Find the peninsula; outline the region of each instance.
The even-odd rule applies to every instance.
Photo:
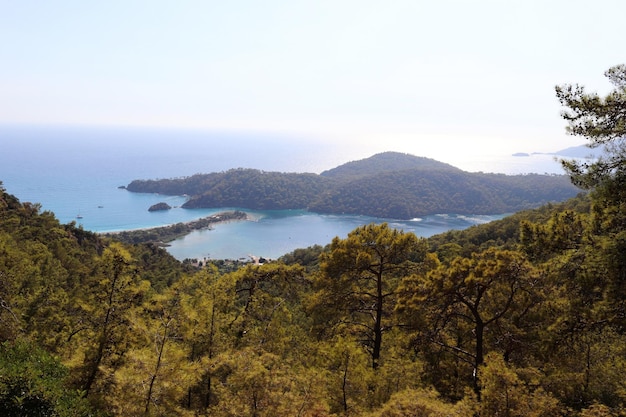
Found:
[[[236,210],[236,211],[221,212],[210,216],[187,222],[180,222],[172,225],[143,229],[105,233],[102,235],[108,237],[113,237],[117,240],[127,243],[135,244],[142,243],[153,243],[162,246],[168,246],[169,242],[180,238],[196,230],[206,229],[210,229],[213,225],[225,222],[247,220],[249,217],[245,212]]]
[[[129,192],[156,193],[163,195],[187,195],[189,199],[181,206],[186,209],[232,207],[254,210],[271,210],[304,209],[314,213],[363,215],[391,219],[409,219],[438,213],[479,214],[510,213],[568,199],[580,192],[566,175],[511,175],[467,172],[444,163],[427,158],[394,152],[385,152],[363,160],[349,162],[319,174],[268,172],[254,169],[242,168],[178,178],[154,180],[134,180],[126,188]]]

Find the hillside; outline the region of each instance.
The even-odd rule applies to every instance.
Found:
[[[605,98],[568,85],[556,87],[558,99],[571,110],[564,115],[574,133],[596,141],[600,139],[614,145],[606,160],[568,167],[573,179],[590,190],[565,201],[515,213],[498,221],[421,239],[386,222],[362,224],[343,237],[336,236],[325,246],[299,249],[281,259],[258,264],[180,263],[155,245],[130,245],[86,231],[74,223],[63,224],[37,203],[21,202],[0,185],[0,415],[79,417],[153,416],[360,417],[455,416],[626,417],[626,187],[626,156],[623,152],[626,100],[626,64],[606,71],[616,90]],[[408,207],[432,196],[436,205],[448,198],[450,205],[517,200],[517,205],[547,197],[562,198],[545,176],[472,175],[451,170],[390,169],[386,162],[373,170],[372,175],[340,175],[338,180],[309,174],[280,174],[245,170],[222,185],[242,194],[255,183],[257,193],[274,196],[277,188],[298,184],[308,192],[306,182],[328,181],[328,194],[318,198],[344,202],[370,191],[365,201],[418,194]],[[228,174],[221,172],[202,185],[203,177],[194,178],[198,192]],[[387,207],[405,200],[386,200]],[[184,180],[168,186],[183,188]],[[350,172],[366,171],[356,166]]]
[[[221,272],[213,264],[204,269],[188,268],[152,245],[125,245],[59,222],[51,212],[40,212],[37,204],[23,203],[5,192],[0,187],[0,415],[118,416],[137,415],[254,415],[255,406],[266,416],[343,416],[347,404],[354,404],[354,416],[375,417],[409,415],[387,412],[413,406],[416,415],[506,415],[500,410],[516,410],[515,415],[559,416],[623,415],[626,401],[623,384],[625,345],[622,289],[624,236],[622,212],[594,205],[589,195],[509,216],[496,222],[422,239],[382,225],[365,225],[324,247],[301,249],[279,261]],[[376,288],[384,288],[392,296],[375,298]],[[375,310],[381,319],[381,327],[373,326]],[[510,394],[513,406],[500,400]]]
[[[579,190],[574,187],[566,176],[526,175],[509,176],[500,174],[470,173],[431,159],[387,151],[363,160],[350,162],[319,174],[266,172],[253,169],[233,169],[222,173],[199,174],[186,178],[159,180],[135,180],[126,187],[129,191],[191,196],[183,208],[205,208],[236,207],[261,210],[282,209],[307,209],[314,212],[338,214],[360,214],[384,218],[408,219],[429,214],[446,213],[462,213],[489,214],[511,212],[534,207],[550,202],[562,201],[577,194]]]
[[[454,171],[461,172],[461,170],[448,164],[437,161],[433,159],[395,152],[385,152],[373,156],[363,160],[349,162],[332,169],[322,172],[320,176],[343,180],[386,173],[407,170],[438,171]]]
[[[322,213],[341,213],[360,214],[385,218],[408,219],[438,213],[479,214],[507,213],[534,207],[550,202],[562,201],[573,196],[578,192],[563,176],[528,175],[511,176],[492,174],[471,174],[458,170],[431,171],[405,170],[354,179],[326,192],[308,208],[312,211]]]

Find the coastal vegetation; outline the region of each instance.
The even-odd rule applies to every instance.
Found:
[[[155,244],[131,244],[84,230],[73,223],[63,224],[37,204],[23,202],[0,187],[0,414],[20,416],[353,416],[376,417],[427,416],[576,416],[622,416],[626,414],[626,214],[625,198],[626,156],[623,131],[626,102],[626,66],[619,66],[607,72],[616,89],[604,98],[565,85],[557,90],[573,133],[590,138],[592,146],[608,146],[607,156],[593,163],[563,162],[575,182],[588,191],[565,201],[518,212],[499,221],[425,238],[377,224],[359,226],[344,239],[336,238],[325,247],[302,248],[276,261],[224,271],[211,264],[198,268],[179,262]]]
[[[216,224],[231,221],[239,221],[248,219],[247,213],[235,209],[235,211],[221,212],[217,214],[187,222],[181,222],[171,225],[152,228],[106,233],[102,234],[106,237],[113,237],[117,240],[122,242],[134,244],[145,243],[151,243],[166,247],[167,243],[182,237],[196,230],[200,230],[210,228]]]
[[[350,162],[320,174],[267,172],[254,169],[234,169],[219,173],[197,174],[186,178],[132,181],[126,188],[132,192],[157,193],[169,195],[189,195],[184,208],[238,207],[258,210],[307,209],[313,212],[329,214],[358,214],[382,218],[407,219],[439,213],[474,214],[509,213],[571,198],[579,192],[566,175],[514,175],[470,173],[431,159],[393,152],[385,152],[363,160]]]

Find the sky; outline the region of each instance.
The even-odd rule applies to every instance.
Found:
[[[556,84],[578,83],[600,93],[611,88],[603,74],[609,67],[626,62],[624,52],[626,4],[623,0],[427,0],[288,0],[70,1],[0,0],[0,124],[135,126],[270,132],[380,149],[400,151],[437,158],[447,153],[463,157],[486,152],[549,152],[584,143],[584,139],[567,136],[554,90]]]

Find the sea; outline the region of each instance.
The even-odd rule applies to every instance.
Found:
[[[22,201],[41,204],[41,210],[50,211],[63,223],[73,222],[87,230],[99,233],[149,228],[193,220],[227,210],[239,209],[248,212],[251,220],[219,224],[208,230],[197,231],[173,242],[167,249],[176,259],[248,259],[253,256],[275,259],[298,248],[329,244],[335,236],[343,238],[351,231],[364,224],[387,222],[390,226],[425,237],[455,229],[462,229],[504,217],[503,212],[486,215],[464,215],[445,213],[403,221],[351,215],[323,215],[300,210],[258,211],[235,207],[221,207],[209,209],[182,209],[186,197],[132,193],[123,188],[135,179],[152,179],[184,177],[199,173],[219,172],[234,168],[253,168],[268,171],[318,173],[352,160],[362,159],[367,149],[360,149],[311,137],[252,132],[206,131],[169,129],[0,125],[0,180],[5,190]],[[512,173],[524,172],[561,173],[559,165],[548,154],[529,157],[500,156],[489,160],[475,160],[476,168],[459,167],[469,171],[485,171],[481,167],[489,166],[493,172]],[[167,211],[148,212],[148,207],[159,202],[165,202],[174,208]]]

